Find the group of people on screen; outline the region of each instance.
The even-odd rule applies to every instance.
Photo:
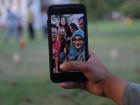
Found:
[[[59,68],[59,64],[61,64],[67,61],[72,61],[70,60],[79,61],[84,61],[85,59],[85,54],[84,37],[85,39],[84,30],[84,17],[82,16],[80,17],[76,20],[78,24],[77,24],[73,22],[68,22],[69,18],[63,15],[59,17],[59,24],[51,24],[52,48],[53,58],[52,63],[53,61],[53,68],[55,73],[61,72],[61,70]]]

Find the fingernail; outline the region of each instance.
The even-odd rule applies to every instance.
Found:
[[[60,67],[60,69],[64,68],[65,64],[61,64]]]

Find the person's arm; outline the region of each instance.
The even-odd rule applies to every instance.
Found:
[[[60,68],[64,71],[72,71],[76,70],[81,72],[85,75],[88,80],[87,82],[81,83],[71,83],[73,82],[65,83],[60,83],[60,86],[67,89],[75,88],[79,88],[87,90],[89,92],[99,96],[104,96],[109,98],[115,102],[119,105],[122,105],[123,103],[123,96],[125,89],[127,86],[127,81],[119,78],[115,76],[111,73],[108,70],[101,62],[98,58],[94,53],[91,53],[89,58],[87,62],[75,61],[67,62],[63,64],[60,65]]]
[[[128,85],[126,89],[125,90],[124,95],[123,98],[124,96],[123,101],[123,105],[140,105],[140,84],[132,83],[128,83]]]

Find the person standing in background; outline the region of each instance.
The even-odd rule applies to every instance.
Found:
[[[22,36],[23,29],[22,26],[22,17],[19,11],[17,14],[17,32],[19,40],[20,40],[20,39]]]
[[[8,42],[10,38],[15,37],[18,42],[19,40],[19,39],[17,35],[17,30],[18,24],[17,20],[18,22],[18,18],[16,14],[12,11],[11,10],[9,7],[7,10],[7,25],[6,23],[7,27],[6,37],[4,39],[4,43],[7,43]]]
[[[41,18],[42,26],[42,30],[45,38],[47,38],[47,18],[48,20],[47,12],[43,11],[41,14]]]
[[[26,43],[24,38],[23,35],[23,23],[22,25],[23,21],[22,20],[22,16],[20,12],[18,10],[17,17],[17,34],[19,41],[20,48],[25,48],[26,47]]]
[[[29,37],[31,40],[34,40],[35,36],[34,23],[34,15],[32,10],[30,6],[28,7],[27,18],[27,23],[28,27]]]

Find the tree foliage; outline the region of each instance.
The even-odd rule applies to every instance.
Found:
[[[92,18],[102,18],[104,15],[105,14],[110,12],[114,10],[118,10],[120,5],[122,5],[120,4],[126,0],[78,0],[79,2],[84,4],[87,8],[88,12],[88,15]]]
[[[92,18],[96,18],[100,19],[103,18],[104,15],[109,13],[113,11],[118,11],[122,12],[128,16],[131,16],[135,18],[136,17],[140,17],[140,8],[139,4],[140,4],[139,0],[78,0],[79,2],[84,4],[87,7],[88,13],[89,18],[94,19]]]
[[[140,18],[140,1],[136,0],[132,1],[128,0],[130,1],[125,2],[120,8],[121,11],[127,16],[134,18]]]

